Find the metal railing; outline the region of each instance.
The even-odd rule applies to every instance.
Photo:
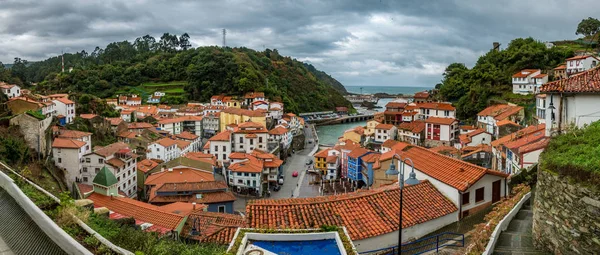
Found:
[[[464,247],[465,243],[464,234],[455,233],[451,232],[445,232],[436,235],[416,240],[411,242],[405,243],[401,245],[401,250],[402,254],[414,254],[412,255],[427,253],[425,252],[434,251],[439,252],[441,248],[446,247]],[[362,252],[359,254],[366,255],[366,254],[373,255],[387,255],[398,254],[398,245],[393,247],[389,247],[376,250]]]

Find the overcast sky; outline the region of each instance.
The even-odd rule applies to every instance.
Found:
[[[222,40],[221,29],[227,28],[227,46],[244,46],[258,50],[277,48],[281,54],[305,61],[330,74],[345,85],[433,86],[438,82],[445,67],[452,62],[461,62],[470,66],[497,41],[505,47],[510,40],[517,37],[532,37],[540,41],[576,39],[575,30],[578,22],[589,16],[600,18],[600,0],[569,1],[565,0],[441,0],[437,1],[419,0],[351,0],[295,1],[258,0],[238,1],[229,0],[209,1],[190,1],[129,0],[125,1],[95,0],[0,0],[0,62],[12,63],[14,57],[35,61],[60,54],[61,50],[72,52],[84,50],[91,52],[96,46],[105,47],[109,42],[127,40],[132,41],[137,37],[148,34],[158,37],[164,32],[179,34],[186,32],[190,35],[193,46],[220,45]]]

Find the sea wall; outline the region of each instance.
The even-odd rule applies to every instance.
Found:
[[[584,183],[577,182],[572,179],[544,170],[540,167],[534,203],[533,231],[534,243],[536,248],[552,252],[556,254],[597,254],[600,250],[600,187]]]

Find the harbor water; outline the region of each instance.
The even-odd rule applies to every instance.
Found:
[[[316,128],[320,144],[328,145],[332,145],[337,142],[339,137],[343,135],[344,131],[352,128],[358,126],[366,126],[366,121],[362,121],[360,122],[355,122],[339,124],[332,125],[318,126]],[[389,102],[395,100],[390,98],[385,98],[378,101],[377,106],[381,106],[381,108],[376,108],[376,110],[381,112],[385,110],[385,105]]]

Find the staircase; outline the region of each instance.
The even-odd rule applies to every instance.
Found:
[[[500,234],[498,241],[495,246],[493,255],[510,255],[549,254],[547,253],[536,250],[533,244],[532,225],[533,211],[531,205],[531,198],[525,202],[515,217],[509,224],[508,228]]]

